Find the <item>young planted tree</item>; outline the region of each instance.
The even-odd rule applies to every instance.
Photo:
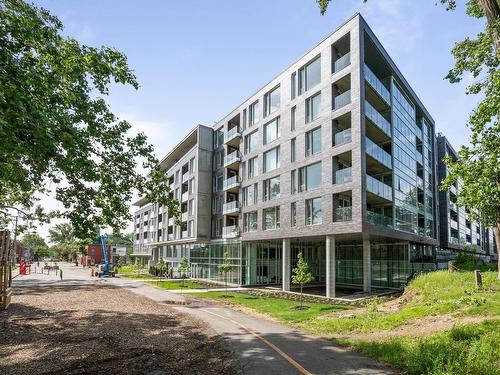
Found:
[[[168,197],[169,188],[165,173],[160,170],[159,164],[144,134],[131,135],[132,126],[112,113],[104,98],[108,95],[110,84],[115,83],[138,88],[137,80],[128,65],[126,55],[107,46],[95,47],[83,45],[74,39],[63,35],[63,25],[60,20],[45,10],[22,0],[0,0],[0,208],[0,227],[11,206],[24,211],[28,220],[46,218],[37,202],[37,194],[52,194],[63,206],[65,211],[62,215],[71,222],[75,238],[93,238],[95,234],[94,225],[109,226],[117,231],[130,221],[129,206],[134,191],[154,202],[166,206],[177,216],[177,203]]]
[[[233,264],[230,262],[229,258],[229,254],[230,253],[226,252],[224,254],[223,263],[222,263],[218,266],[219,272],[220,272],[225,275],[224,276],[225,283],[226,297],[229,296],[228,293],[228,275],[230,271],[234,268]]]
[[[182,281],[182,286],[184,289],[185,285],[184,280],[190,269],[190,264],[188,258],[184,256],[185,257],[182,257],[180,262],[178,266],[178,271],[181,275]]]
[[[296,267],[293,268],[292,273],[292,283],[300,286],[300,308],[303,309],[303,286],[311,283],[314,279],[313,275],[307,262],[303,258],[302,251],[298,255],[298,259]]]
[[[470,116],[467,124],[471,131],[470,145],[461,147],[458,153],[458,160],[454,161],[446,157],[445,162],[450,172],[446,178],[441,184],[441,190],[447,190],[456,180],[460,181],[457,203],[468,208],[471,219],[481,222],[487,227],[492,227],[497,246],[500,250],[500,95],[500,73],[498,69],[500,60],[500,0],[467,0],[466,5],[466,13],[473,18],[481,19],[485,18],[484,29],[475,36],[456,43],[451,52],[455,59],[455,66],[449,72],[446,77],[451,83],[458,83],[465,77],[472,75],[474,82],[467,87],[466,94],[473,95],[478,95],[482,98]],[[456,10],[456,0],[438,0],[443,4],[447,4],[447,10]],[[316,0],[319,5],[321,14],[325,12],[331,0]],[[499,257],[498,277],[500,280],[500,257]]]

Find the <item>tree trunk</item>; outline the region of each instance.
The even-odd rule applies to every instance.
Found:
[[[497,249],[498,267],[498,278],[500,281],[500,222],[498,222],[496,226],[493,228],[494,238],[496,245]]]
[[[300,291],[300,306],[302,309],[302,305],[303,289],[303,284],[301,284]]]
[[[478,0],[480,6],[484,13],[487,20],[489,26],[492,27],[494,22],[498,20],[500,16],[500,5],[498,0]],[[500,36],[497,32],[493,32],[492,38],[497,57],[500,57]]]

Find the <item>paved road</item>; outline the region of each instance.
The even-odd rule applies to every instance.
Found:
[[[333,344],[329,341],[310,336],[286,326],[260,318],[248,315],[223,306],[193,299],[188,296],[169,292],[138,281],[115,278],[100,279],[100,282],[108,282],[127,289],[137,294],[145,296],[158,302],[170,304],[173,308],[207,322],[214,331],[227,338],[228,343],[235,351],[239,358],[245,374],[254,375],[271,374],[275,375],[310,374],[341,374],[345,375],[358,374],[382,375],[399,373],[371,359]],[[91,283],[97,280],[90,277],[90,271],[85,268],[77,268],[73,265],[62,263],[63,283]],[[15,286],[37,283],[61,283],[55,275],[32,275],[15,278]]]

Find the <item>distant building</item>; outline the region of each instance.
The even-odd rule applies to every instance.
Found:
[[[481,258],[486,261],[497,259],[498,253],[491,229],[485,227],[480,223],[471,220],[465,207],[461,207],[457,205],[457,198],[460,187],[460,183],[458,180],[448,191],[439,191],[440,254],[445,258],[447,254],[452,259],[459,251],[465,251]],[[439,184],[448,174],[448,168],[442,160],[448,156],[457,161],[457,153],[444,135],[438,133],[437,140],[438,162],[438,178]]]

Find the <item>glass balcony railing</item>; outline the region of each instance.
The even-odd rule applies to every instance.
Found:
[[[391,155],[386,152],[382,148],[366,137],[366,152],[372,157],[387,167],[391,169],[392,169],[392,164]]]
[[[366,187],[368,191],[381,197],[390,201],[392,200],[392,188],[388,185],[376,179],[369,175],[366,175]]]
[[[338,222],[351,221],[352,219],[352,207],[348,206],[350,207],[340,207],[334,210],[334,221]]]
[[[424,185],[423,180],[421,177],[417,176],[416,181],[417,179],[417,188],[421,189],[422,190],[424,189]]]
[[[349,168],[346,168],[335,171],[335,184],[340,184],[350,182],[352,181],[352,171],[351,167],[347,167]]]
[[[182,175],[182,183],[184,183],[188,181],[190,176],[190,175],[187,171],[186,173]]]
[[[350,104],[351,100],[351,92],[352,91],[348,90],[343,93],[339,95],[334,98],[334,110],[336,110]]]
[[[183,193],[181,197],[181,201],[183,202],[187,201],[189,197],[189,193],[188,192],[184,192],[186,193]]]
[[[234,212],[238,212],[240,207],[239,205],[239,201],[234,201],[226,203],[223,206],[223,214],[231,213]]]
[[[181,214],[181,221],[185,222],[186,221],[188,220],[188,212],[185,212]]]
[[[457,188],[453,185],[451,185],[449,191],[455,195],[457,195]]]
[[[240,154],[238,151],[234,151],[231,153],[224,157],[224,165],[229,165],[235,162],[239,162],[240,160]]]
[[[460,243],[460,242],[459,238],[451,236],[449,238],[449,243],[459,245]]]
[[[336,73],[343,69],[349,65],[350,65],[350,52],[349,52],[344,55],[336,60],[334,64],[334,73]]]
[[[367,211],[367,221],[372,224],[384,226],[389,228],[393,228],[393,219],[390,217],[370,211]]]
[[[454,211],[454,212],[458,213],[458,205],[455,203],[451,201],[449,201],[449,206],[450,210]]]
[[[236,175],[237,176],[233,176],[223,181],[223,189],[226,190],[234,187],[238,187],[240,183],[240,177]]]
[[[351,133],[351,129],[349,128],[335,134],[334,137],[334,145],[336,146],[344,144],[351,142],[352,138]]]
[[[423,204],[419,202],[417,202],[417,206],[419,210],[419,212],[423,213],[424,211],[424,204]]]
[[[388,89],[384,86],[377,76],[373,73],[369,67],[365,64],[364,69],[365,67],[365,78],[366,80],[370,85],[380,96],[389,106],[390,104],[390,93]]]
[[[450,219],[450,227],[456,230],[458,230],[458,224],[456,220],[452,219]]]
[[[225,134],[224,138],[224,142],[227,142],[232,139],[236,137],[240,137],[241,136],[240,131],[238,126],[235,126]]]
[[[368,118],[373,123],[388,136],[391,137],[391,127],[390,122],[383,117],[369,102],[365,100],[365,113]]]
[[[239,236],[239,229],[237,225],[231,225],[233,226],[229,226],[223,227],[223,235],[222,233],[223,238],[234,238]]]

